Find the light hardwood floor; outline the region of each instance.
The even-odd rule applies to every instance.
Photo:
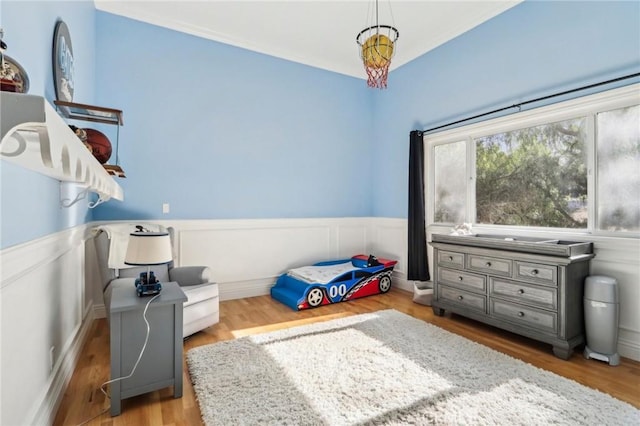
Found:
[[[640,362],[624,359],[618,367],[611,367],[602,362],[584,359],[580,351],[576,351],[568,362],[552,356],[551,346],[512,334],[456,315],[440,317],[433,315],[431,308],[413,303],[411,293],[393,288],[389,293],[304,311],[296,312],[266,296],[227,301],[220,303],[220,323],[190,337],[184,344],[184,353],[193,347],[248,335],[363,313],[392,308],[408,314],[532,364],[606,393],[640,408]],[[95,320],[80,359],[57,414],[54,425],[77,425],[107,410],[86,424],[95,425],[201,425],[200,410],[183,360],[184,393],[182,398],[174,399],[172,387],[123,400],[121,416],[111,417],[108,412],[109,401],[99,389],[100,385],[109,379],[109,335],[106,319]]]

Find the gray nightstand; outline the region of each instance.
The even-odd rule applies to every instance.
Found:
[[[130,397],[174,385],[174,398],[182,397],[183,319],[183,303],[188,299],[176,282],[162,283],[162,290],[159,297],[152,302],[147,311],[147,317],[150,327],[150,334],[146,349],[132,377],[111,383],[111,415],[115,416],[121,414],[121,400]],[[132,283],[131,288],[114,288],[110,304],[110,335],[111,379],[129,375],[139,355],[144,343],[147,328],[143,318],[143,311],[151,297],[138,297]]]

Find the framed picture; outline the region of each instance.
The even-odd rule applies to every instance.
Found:
[[[54,86],[56,94],[56,99],[69,102],[73,101],[74,89],[74,59],[71,39],[67,25],[60,19],[56,24],[54,32],[52,61],[53,68]]]
[[[123,123],[121,110],[103,107],[102,107],[57,100],[53,102],[58,108],[59,111],[67,118],[72,119],[118,125],[122,125]]]

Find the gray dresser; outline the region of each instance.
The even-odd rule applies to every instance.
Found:
[[[584,343],[583,308],[583,291],[584,279],[589,275],[589,260],[594,257],[592,243],[485,235],[457,236],[434,234],[431,243],[434,249],[434,291],[432,307],[435,314],[441,316],[447,311],[462,315],[528,337],[551,344],[555,355],[563,359],[568,359],[576,346]]]

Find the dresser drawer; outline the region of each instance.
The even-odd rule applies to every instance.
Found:
[[[437,260],[439,265],[447,267],[455,267],[464,268],[464,253],[453,252],[449,251],[445,251],[439,250],[438,252],[438,256]]]
[[[557,286],[557,267],[550,265],[531,263],[516,261],[515,264],[515,278],[537,283]]]
[[[467,258],[467,269],[488,273],[496,275],[509,276],[510,278],[512,271],[512,261],[499,258],[469,254]]]
[[[499,318],[531,328],[541,331],[556,334],[557,332],[557,314],[554,312],[549,312],[525,306],[496,299],[491,299],[490,304],[490,315],[495,318]]]
[[[438,292],[437,296],[440,300],[466,308],[474,310],[482,313],[486,313],[486,302],[487,298],[484,296],[467,292],[459,289],[446,286],[438,286]]]
[[[453,286],[478,292],[486,293],[486,277],[465,272],[443,268],[438,268],[438,279],[439,283],[444,283]]]
[[[498,297],[516,302],[543,308],[553,310],[557,310],[557,289],[510,281],[498,278],[490,278],[489,282],[490,294],[491,297]]]

